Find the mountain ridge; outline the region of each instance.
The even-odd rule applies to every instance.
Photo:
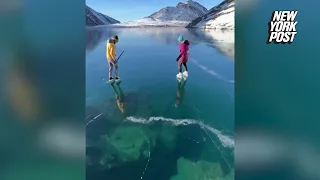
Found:
[[[168,21],[191,21],[196,18],[205,14],[208,12],[207,8],[197,2],[190,0],[189,0],[185,2],[187,3],[180,2],[174,7],[172,6],[168,6],[164,8],[163,8],[156,12],[144,18],[152,18],[157,20]]]
[[[234,10],[235,4],[234,6],[235,1],[233,0],[224,0],[224,1],[209,10],[206,14],[195,19],[189,24],[185,27],[188,28],[199,27],[199,28],[220,29],[234,29]]]
[[[184,27],[189,24],[192,20],[207,13],[208,11],[206,8],[197,2],[191,0],[187,0],[185,3],[181,2],[177,3],[177,5],[173,7],[174,6],[169,6],[165,7],[154,13],[141,19],[136,20],[114,25],[112,26],[125,27]]]
[[[104,25],[120,23],[121,22],[117,20],[101,13],[96,11],[90,7],[86,5],[86,26],[93,26]]]

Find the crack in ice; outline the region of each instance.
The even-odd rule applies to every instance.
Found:
[[[133,123],[147,124],[151,124],[153,122],[158,122],[160,121],[170,123],[175,126],[184,126],[189,125],[196,124],[205,129],[216,135],[224,147],[232,148],[233,150],[234,146],[234,140],[230,137],[226,135],[222,134],[222,132],[210,126],[205,124],[201,121],[196,120],[192,119],[174,119],[162,117],[151,117],[147,119],[135,117],[131,116],[126,118],[125,121],[129,121]]]
[[[145,132],[144,134],[142,130],[141,129],[141,134],[144,135],[144,136],[148,143],[149,147],[149,155],[147,163],[141,177],[141,180],[142,180],[147,169],[149,162],[150,162],[151,152],[150,153],[151,149],[150,142],[145,134]]]
[[[199,144],[200,142],[193,139],[189,137],[184,135],[181,133],[179,133],[180,135],[194,142]]]
[[[102,113],[98,115],[91,120],[87,123],[86,122],[86,126],[97,119],[99,117],[104,113]]]
[[[230,169],[231,170],[232,169],[226,158],[224,156],[221,150],[220,149],[213,140],[207,131],[203,126],[202,129],[204,129],[204,130],[209,138],[210,138],[212,142],[216,147],[219,151],[221,155],[222,159],[223,158]]]

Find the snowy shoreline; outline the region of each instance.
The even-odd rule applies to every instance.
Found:
[[[104,25],[90,26],[86,26],[86,28],[96,28],[100,27],[115,28],[178,28],[195,29],[200,29],[205,31],[209,30],[226,31],[233,31],[235,30],[234,27],[230,28],[222,27],[188,27],[176,25],[170,25],[172,24],[166,25],[147,25],[149,24],[143,25],[131,25],[113,24],[107,24],[109,25]]]

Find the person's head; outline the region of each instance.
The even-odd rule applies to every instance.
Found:
[[[184,41],[184,38],[181,34],[178,38],[178,40],[180,43]]]
[[[115,36],[112,37],[112,38],[115,44],[119,41],[119,39],[117,35]]]

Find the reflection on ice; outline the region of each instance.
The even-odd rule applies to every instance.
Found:
[[[120,34],[124,32],[132,34],[139,34],[145,36],[149,36],[163,43],[168,44],[177,44],[177,36],[182,35],[187,39],[194,45],[201,43],[205,43],[214,48],[219,50],[233,60],[234,60],[234,31],[227,31],[208,29],[189,29],[178,27],[174,27],[160,28],[156,27],[152,28],[114,28],[99,26],[100,27],[87,28],[87,51],[92,50],[100,43],[104,41],[109,37],[115,34],[122,35]]]
[[[204,29],[191,29],[190,31],[193,35],[199,39],[200,39],[206,43],[210,46],[219,50],[221,53],[226,55],[233,60],[234,60],[234,31],[224,30]]]

